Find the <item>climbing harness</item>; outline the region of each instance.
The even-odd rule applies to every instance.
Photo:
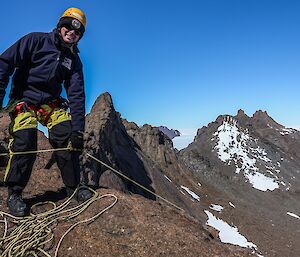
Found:
[[[51,116],[55,110],[60,109],[67,110],[69,106],[68,105],[68,101],[61,97],[60,98],[50,101],[45,104],[41,105],[38,106],[30,103],[22,102],[18,102],[14,107],[14,111],[11,112],[13,117],[17,117],[20,114],[25,113],[31,111],[33,111],[35,118],[37,118],[43,125],[47,124]]]

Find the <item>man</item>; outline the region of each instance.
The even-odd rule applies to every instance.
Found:
[[[37,127],[38,121],[49,129],[49,141],[54,148],[63,148],[68,146],[71,141],[71,146],[76,149],[83,149],[83,134],[85,123],[85,98],[82,65],[78,53],[77,44],[85,32],[86,20],[85,14],[79,8],[68,8],[60,18],[56,28],[51,33],[30,33],[19,40],[0,56],[0,108],[2,108],[3,99],[5,95],[5,90],[9,81],[9,77],[13,74],[9,105],[11,121],[10,128],[11,139],[8,147],[13,152],[35,151],[37,147]],[[23,216],[28,214],[29,208],[22,198],[22,192],[29,180],[34,162],[36,158],[36,154],[15,155],[11,154],[5,174],[4,181],[8,187],[8,194],[7,205],[12,215]],[[54,153],[56,161],[61,172],[63,181],[70,195],[80,183],[79,153],[75,151],[58,151]],[[81,188],[77,195],[77,200],[81,202],[91,197],[92,193],[87,189]],[[71,113],[66,111],[66,101],[60,97],[62,90],[62,83],[66,90]]]

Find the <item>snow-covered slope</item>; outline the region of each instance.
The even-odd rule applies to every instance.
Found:
[[[300,232],[299,228],[300,204],[299,198],[300,186],[300,132],[294,129],[286,128],[273,120],[266,112],[258,111],[250,118],[241,109],[236,116],[225,115],[219,116],[217,120],[198,130],[194,142],[180,152],[180,158],[189,168],[195,181],[208,186],[207,194],[213,204],[217,203],[225,208],[221,212],[213,209],[217,213],[213,214],[206,210],[209,220],[214,221],[221,219],[239,229],[248,241],[254,244],[262,251],[264,256],[300,256],[300,247],[298,243]],[[216,190],[219,194],[215,195]]]

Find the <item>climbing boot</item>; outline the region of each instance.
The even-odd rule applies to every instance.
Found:
[[[88,188],[81,187],[81,189],[80,187],[78,193],[77,191],[76,200],[80,203],[82,203],[91,198],[92,198],[93,194]]]
[[[82,203],[89,199],[93,196],[93,194],[89,189],[84,187],[80,187],[74,197],[78,203]],[[72,196],[76,188],[72,188],[68,187],[66,189],[67,195],[68,197]]]
[[[11,214],[14,216],[21,217],[29,215],[29,208],[27,204],[23,201],[21,194],[15,193],[13,193],[9,195],[7,201],[7,205]]]

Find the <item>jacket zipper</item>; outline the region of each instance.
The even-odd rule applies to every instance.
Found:
[[[49,74],[48,79],[48,85],[50,81],[50,78],[52,78],[56,71],[60,61],[61,57],[61,53],[60,51],[57,58],[56,56],[56,59],[54,67]]]

